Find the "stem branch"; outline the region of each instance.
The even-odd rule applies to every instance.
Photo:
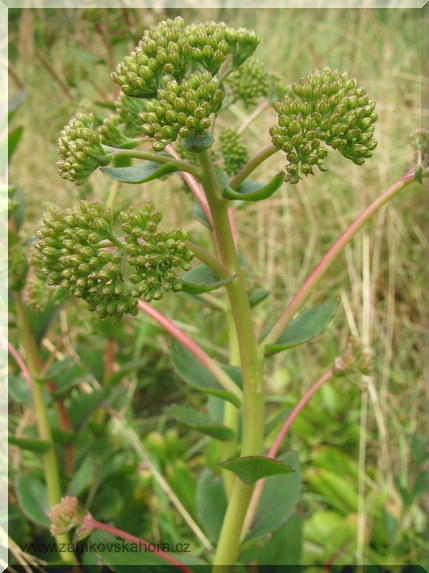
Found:
[[[149,303],[139,300],[138,307],[140,310],[152,318],[163,328],[179,341],[183,346],[189,350],[192,354],[217,380],[226,390],[238,398],[241,403],[242,397],[242,391],[215,361],[195,342],[184,332],[178,328],[175,324],[161,313],[152,307]]]
[[[332,246],[312,272],[293,298],[283,313],[264,340],[263,345],[275,343],[298,311],[300,310],[307,299],[312,289],[317,285],[324,274],[342,250],[350,241],[368,220],[386,203],[397,193],[415,181],[414,173],[414,169],[410,169],[405,175],[386,190],[361,213]]]

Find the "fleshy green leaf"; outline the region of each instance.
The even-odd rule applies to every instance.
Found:
[[[46,488],[44,484],[38,480],[22,473],[16,477],[16,491],[19,504],[24,514],[32,521],[39,525],[46,527],[50,527],[50,522],[47,516],[49,508],[48,496]]]
[[[183,284],[182,290],[190,294],[199,294],[217,289],[232,283],[236,276],[235,274],[225,279],[220,278],[213,270],[204,264],[200,264],[183,275],[180,280]]]
[[[273,533],[272,537],[264,546],[263,550],[258,557],[258,563],[261,565],[276,565],[281,564],[282,566],[293,565],[299,565],[301,557],[302,545],[303,516],[295,514],[279,529]]]
[[[275,344],[269,344],[265,346],[265,356],[270,356],[280,352],[297,346],[312,339],[327,326],[335,315],[338,305],[338,299],[334,300],[329,300],[319,306],[304,310],[296,319],[291,322],[276,342]],[[267,329],[260,338],[263,340],[271,329]]]
[[[259,201],[268,198],[278,190],[284,181],[285,172],[280,172],[273,177],[267,185],[253,181],[245,181],[235,190],[228,186],[222,187],[222,194],[224,198],[232,200],[251,201]]]
[[[90,415],[110,393],[108,388],[102,388],[90,393],[81,394],[80,396],[74,399],[69,408],[69,414],[72,425],[75,430],[81,430],[83,426],[87,421]]]
[[[91,485],[94,480],[95,470],[94,463],[92,457],[88,456],[85,459],[76,471],[73,476],[69,484],[68,489],[68,495],[73,496],[77,496],[83,491]]]
[[[415,179],[418,183],[423,184],[423,171],[421,166],[418,166],[414,171],[414,175]]]
[[[212,231],[213,230],[211,225],[206,216],[199,203],[195,200],[193,207],[192,212],[193,217],[210,230]]]
[[[136,371],[140,369],[145,366],[148,362],[147,356],[139,359],[127,361],[124,365],[122,365],[120,369],[109,377],[106,383],[106,386],[112,386],[116,384],[122,380],[129,372]]]
[[[8,436],[8,443],[16,446],[20,448],[37,452],[46,452],[51,448],[51,444],[49,442],[36,439],[17,438],[14,436]]]
[[[233,440],[235,435],[232,429],[225,426],[218,424],[206,414],[197,411],[192,408],[175,404],[173,404],[166,409],[167,413],[180,422],[185,424],[205,434],[217,439],[228,441]]]
[[[19,403],[32,404],[32,394],[27,382],[27,381],[22,378],[10,376],[8,382],[8,393]]]
[[[45,382],[54,378],[59,375],[61,375],[69,371],[74,362],[74,358],[69,356],[60,361],[55,362],[49,367],[47,372],[43,375],[35,377],[35,381],[41,383]]]
[[[172,163],[161,164],[154,161],[145,161],[134,166],[128,167],[121,167],[115,168],[107,167],[99,168],[103,173],[112,179],[122,182],[132,184],[136,184],[148,182],[163,176],[177,171],[177,167]]]
[[[279,474],[283,474],[290,473],[294,471],[290,466],[285,465],[282,461],[262,456],[249,456],[239,458],[229,459],[224,462],[219,463],[223,469],[226,469],[234,473],[245,483],[249,485],[260,479]]]
[[[291,451],[280,456],[278,459],[293,468],[294,473],[276,475],[272,476],[265,483],[263,491],[253,520],[251,524],[247,535],[246,540],[255,539],[276,530],[284,524],[294,512],[301,496],[301,472],[298,457],[295,452]]]
[[[211,373],[182,345],[177,341],[173,339],[170,344],[170,356],[174,367],[176,371],[183,380],[203,392],[217,396],[232,403],[239,408],[239,400],[235,395],[227,391],[222,387]]]
[[[110,521],[115,519],[124,506],[124,501],[121,495],[117,489],[105,485],[103,489],[98,491],[91,505],[91,512],[95,515],[97,520]]]
[[[187,138],[183,138],[182,143],[182,149],[185,151],[189,151],[197,153],[201,153],[213,145],[214,141],[213,136],[209,132],[205,131],[203,135],[198,135],[194,133]]]
[[[250,307],[252,308],[257,305],[268,297],[270,293],[270,291],[263,289],[261,290],[257,290],[250,294],[248,298],[249,300]]]
[[[209,538],[214,542],[218,541],[227,505],[227,501],[223,484],[223,479],[219,476],[215,476],[211,470],[205,469],[202,473],[198,482],[196,499],[197,507],[197,516]]]

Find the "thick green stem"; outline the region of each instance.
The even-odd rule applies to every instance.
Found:
[[[234,319],[240,353],[243,381],[242,419],[243,433],[241,456],[260,455],[262,450],[264,414],[263,375],[263,358],[256,341],[249,303],[238,257],[232,236],[228,214],[228,202],[221,197],[218,183],[216,179],[209,150],[200,154],[200,164],[203,172],[202,181],[213,219],[214,229],[223,264],[233,273],[237,275],[233,283],[227,287],[228,294]],[[215,558],[214,565],[233,566],[238,555],[241,530],[253,489],[253,487],[245,485],[240,479],[235,479]]]
[[[223,425],[233,430],[235,434],[235,438],[229,442],[227,441],[222,442],[222,459],[225,460],[234,456],[237,445],[237,435],[238,429],[239,411],[233,404],[225,402],[224,406]],[[227,293],[225,293],[226,297],[225,306],[225,314],[228,325],[230,356],[229,361],[231,365],[240,367],[240,352],[236,330],[233,315],[228,300]],[[235,475],[231,472],[227,470],[222,470],[222,475],[226,494],[228,499],[230,498],[235,480]]]
[[[229,185],[232,189],[237,189],[242,182],[247,179],[252,172],[267,159],[279,151],[279,149],[273,145],[270,145],[259,153],[253,158],[230,180]]]
[[[224,279],[228,278],[232,275],[227,268],[214,256],[203,248],[196,244],[188,240],[187,239],[186,245],[194,254],[196,258],[212,269],[219,277]]]
[[[61,498],[61,489],[60,485],[59,474],[54,442],[48,420],[46,407],[43,392],[43,385],[34,381],[39,372],[38,361],[38,355],[36,343],[32,335],[28,321],[26,312],[19,294],[14,292],[14,299],[21,342],[25,350],[27,367],[32,381],[31,388],[36,415],[39,436],[41,440],[48,442],[52,445],[43,455],[45,479],[48,494],[49,506],[52,507],[60,502]],[[60,552],[60,556],[63,561],[77,563],[74,553]],[[61,534],[54,537],[59,545],[70,543],[68,534]]]

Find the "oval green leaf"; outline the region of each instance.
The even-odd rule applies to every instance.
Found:
[[[186,382],[203,392],[212,395],[217,396],[232,403],[239,408],[240,404],[238,398],[233,394],[227,391],[220,385],[212,374],[181,344],[177,340],[173,339],[170,344],[170,355],[174,368],[179,376]]]
[[[282,461],[262,456],[248,456],[245,457],[229,459],[218,464],[224,469],[226,469],[234,473],[245,483],[249,485],[263,478],[279,474],[283,474],[290,473],[294,471],[290,466],[285,465]]]
[[[214,271],[205,264],[202,264],[195,267],[183,275],[180,280],[183,284],[182,290],[187,293],[192,294],[199,294],[215,290],[232,283],[236,276],[235,274],[225,279],[220,278]]]
[[[294,473],[276,475],[272,476],[266,482],[253,520],[251,524],[247,536],[245,540],[256,539],[268,533],[275,531],[285,523],[295,511],[300,500],[302,483],[300,466],[297,454],[293,451],[289,451],[278,458],[278,460],[293,468]]]
[[[258,558],[258,563],[262,565],[278,565],[280,562],[285,570],[288,565],[296,565],[300,563],[302,550],[302,543],[303,517],[298,514],[294,514],[283,526],[274,533],[269,541],[265,544],[263,549]]]
[[[47,491],[45,485],[38,480],[22,473],[17,475],[16,482],[16,489],[19,505],[25,515],[33,522],[44,527],[50,527],[50,522],[48,515],[49,505]]]
[[[128,167],[104,167],[100,169],[105,175],[114,180],[131,184],[136,184],[148,182],[163,176],[177,171],[176,165],[170,162],[163,164],[153,161],[145,161],[134,166]]]
[[[33,439],[17,438],[14,436],[8,436],[8,443],[16,446],[22,449],[38,452],[42,452],[42,453],[47,451],[51,448],[51,444],[47,441],[43,441],[38,439]]]
[[[212,542],[218,541],[222,526],[228,503],[226,497],[222,478],[216,475],[209,469],[205,469],[200,476],[197,486],[196,502],[198,518],[209,537]]]
[[[338,299],[333,299],[327,301],[319,306],[304,310],[296,319],[292,321],[281,335],[275,344],[269,344],[265,346],[264,352],[267,357],[288,349],[295,347],[312,339],[324,329],[330,323],[336,312],[338,305]],[[270,329],[267,329],[261,336],[262,341],[269,332]]]
[[[189,151],[197,153],[201,153],[213,145],[214,141],[213,136],[209,132],[205,131],[202,136],[194,133],[187,137],[182,139],[182,149],[185,151]]]
[[[245,181],[235,190],[228,186],[222,187],[222,194],[224,198],[232,200],[251,201],[259,201],[268,198],[276,191],[277,191],[284,181],[285,172],[280,172],[271,179],[269,183],[265,185],[254,181]]]
[[[235,435],[234,431],[227,427],[217,423],[208,415],[197,411],[192,408],[175,404],[173,404],[165,410],[168,414],[178,421],[182,423],[216,439],[226,441],[230,441],[234,439]]]
[[[255,291],[249,295],[249,303],[251,308],[252,308],[257,305],[268,297],[270,293],[270,291],[263,289]]]

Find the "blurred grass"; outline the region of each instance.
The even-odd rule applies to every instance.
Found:
[[[366,205],[403,174],[413,160],[408,135],[420,125],[428,126],[428,100],[421,96],[428,91],[429,75],[422,76],[423,55],[422,36],[428,12],[416,9],[288,9],[211,9],[204,10],[184,9],[180,12],[188,23],[211,19],[255,29],[262,40],[255,55],[293,84],[312,68],[327,66],[350,72],[377,102],[376,152],[361,168],[341,157],[329,156],[330,171],[302,181],[298,186],[284,186],[269,200],[235,212],[241,248],[273,297],[254,314],[259,329],[273,321],[339,234]],[[317,304],[330,297],[341,297],[340,309],[333,325],[318,339],[306,346],[272,358],[267,365],[268,391],[297,392],[309,387],[345,347],[350,332],[361,335],[373,351],[375,370],[372,380],[376,394],[370,394],[368,410],[368,431],[380,436],[374,444],[367,444],[368,463],[379,467],[379,489],[391,487],[391,475],[406,472],[407,455],[400,454],[401,445],[412,433],[428,434],[428,423],[424,416],[429,390],[422,380],[421,366],[428,332],[422,316],[421,256],[427,246],[427,213],[422,205],[421,189],[416,185],[406,189],[369,222],[330,269],[318,291],[313,294],[308,305]],[[41,213],[52,201],[68,207],[79,199],[81,191],[56,174],[56,142],[60,130],[75,112],[78,99],[98,97],[93,87],[83,81],[74,92],[76,102],[67,99],[38,60],[20,56],[17,45],[14,65],[24,84],[28,95],[15,121],[26,125],[19,155],[11,166],[10,179],[24,190],[29,212],[28,234],[33,234],[40,222]],[[185,211],[177,177],[148,186],[123,189],[119,198],[151,198],[164,213],[165,227],[180,225],[190,229],[194,240],[202,234],[199,226]],[[202,321],[206,314],[175,297],[165,297],[168,314],[192,325],[198,336],[212,335],[214,344],[222,343],[222,324],[214,315],[206,328]],[[268,109],[243,134],[252,155],[271,142],[267,130],[276,121],[274,112]],[[60,39],[48,55],[60,71],[62,61],[85,56],[83,50],[67,39]],[[266,180],[284,166],[284,159],[279,153],[257,172],[258,179]],[[91,179],[91,198],[106,197],[111,182],[97,173]],[[246,115],[244,109],[235,107],[219,119],[219,126],[240,125]],[[109,94],[110,86],[109,74],[104,66],[93,65],[91,77]],[[115,62],[127,55],[115,46]],[[360,408],[360,394],[356,390],[353,407]],[[343,382],[334,382],[341,396]],[[96,37],[90,39],[99,50]]]

